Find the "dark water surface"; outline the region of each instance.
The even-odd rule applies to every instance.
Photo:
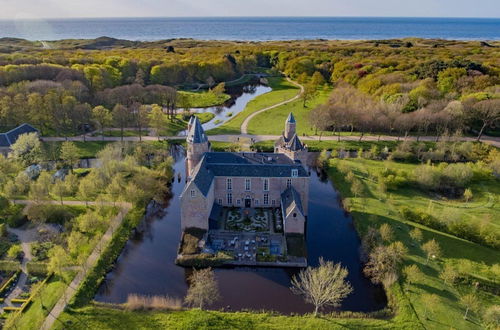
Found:
[[[175,265],[174,262],[181,232],[180,227],[180,205],[179,196],[184,186],[184,158],[183,149],[178,149],[174,170],[183,176],[180,182],[176,180],[172,187],[173,195],[163,217],[146,221],[144,233],[136,235],[128,242],[113,271],[109,273],[95,298],[99,301],[118,303],[125,302],[129,294],[135,293],[145,295],[168,295],[181,298],[185,296],[187,288],[186,278],[190,270]],[[311,175],[309,214],[307,228],[308,265],[317,265],[319,257],[341,263],[349,269],[348,279],[355,290],[344,302],[341,309],[356,311],[373,311],[383,308],[386,302],[383,290],[371,284],[362,274],[358,251],[360,242],[352,223],[352,219],[341,209],[338,200],[338,195],[330,181],[321,179],[313,169]],[[290,290],[290,278],[297,270],[276,268],[228,268],[215,270],[222,298],[213,308],[226,308],[230,306],[231,310],[248,309],[260,310],[262,309],[273,310],[283,313],[303,313],[312,311],[312,306],[304,303],[301,297],[293,295]]]
[[[397,17],[393,18],[367,17],[245,17],[199,18],[111,18],[77,19],[19,20],[0,20],[0,37],[17,37],[32,40],[52,40],[76,38],[85,39],[107,36],[122,39],[147,41],[174,38],[191,38],[207,40],[251,40],[255,41],[276,40],[329,39],[359,40],[388,39],[408,37],[434,38],[468,40],[500,40],[500,18],[411,18]]]

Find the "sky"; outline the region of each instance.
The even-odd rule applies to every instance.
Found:
[[[223,16],[369,16],[392,17],[396,16],[413,17],[487,17],[500,18],[500,0],[303,0],[299,1],[295,0],[0,0],[0,19],[39,18],[105,17],[172,17]]]

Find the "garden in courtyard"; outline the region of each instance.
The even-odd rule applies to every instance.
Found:
[[[255,232],[268,231],[270,227],[269,225],[270,219],[274,219],[275,215],[273,214],[272,209],[256,208],[251,209],[249,208],[241,209],[243,208],[232,208],[224,210],[223,214],[224,224],[224,230],[236,231]]]

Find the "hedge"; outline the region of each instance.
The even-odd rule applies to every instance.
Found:
[[[20,262],[16,261],[8,260],[0,260],[0,270],[3,271],[16,271],[20,270],[21,266]]]
[[[15,272],[9,279],[0,289],[0,295],[2,295],[3,296],[8,289],[9,289],[11,284],[16,280],[20,272],[20,270],[19,270]]]
[[[43,275],[47,275],[48,273],[47,263],[45,262],[39,262],[31,261],[27,263],[27,269],[28,273],[32,274]]]

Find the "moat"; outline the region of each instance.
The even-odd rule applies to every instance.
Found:
[[[191,270],[175,265],[175,261],[181,232],[179,196],[185,186],[185,165],[184,150],[179,148],[174,151],[176,161],[174,166],[175,172],[181,174],[181,180],[176,179],[172,186],[173,195],[164,210],[164,216],[146,219],[141,232],[136,233],[129,241],[118,260],[112,272],[107,275],[95,298],[99,302],[124,303],[129,294],[154,295],[166,295],[183,298],[187,290],[187,278]],[[362,264],[359,257],[360,240],[354,228],[351,217],[341,208],[338,194],[330,180],[319,175],[314,168],[310,168],[311,175],[310,184],[309,212],[306,231],[307,253],[308,264],[314,266],[318,264],[319,257],[339,262],[349,270],[348,280],[354,289],[353,293],[344,300],[341,309],[355,311],[374,311],[386,307],[386,298],[382,288],[374,285],[362,275]],[[312,305],[305,304],[301,297],[293,295],[290,290],[290,278],[299,270],[291,268],[238,267],[215,269],[222,299],[211,307],[215,309],[238,310],[244,309],[263,310],[272,310],[286,314],[312,312]]]

